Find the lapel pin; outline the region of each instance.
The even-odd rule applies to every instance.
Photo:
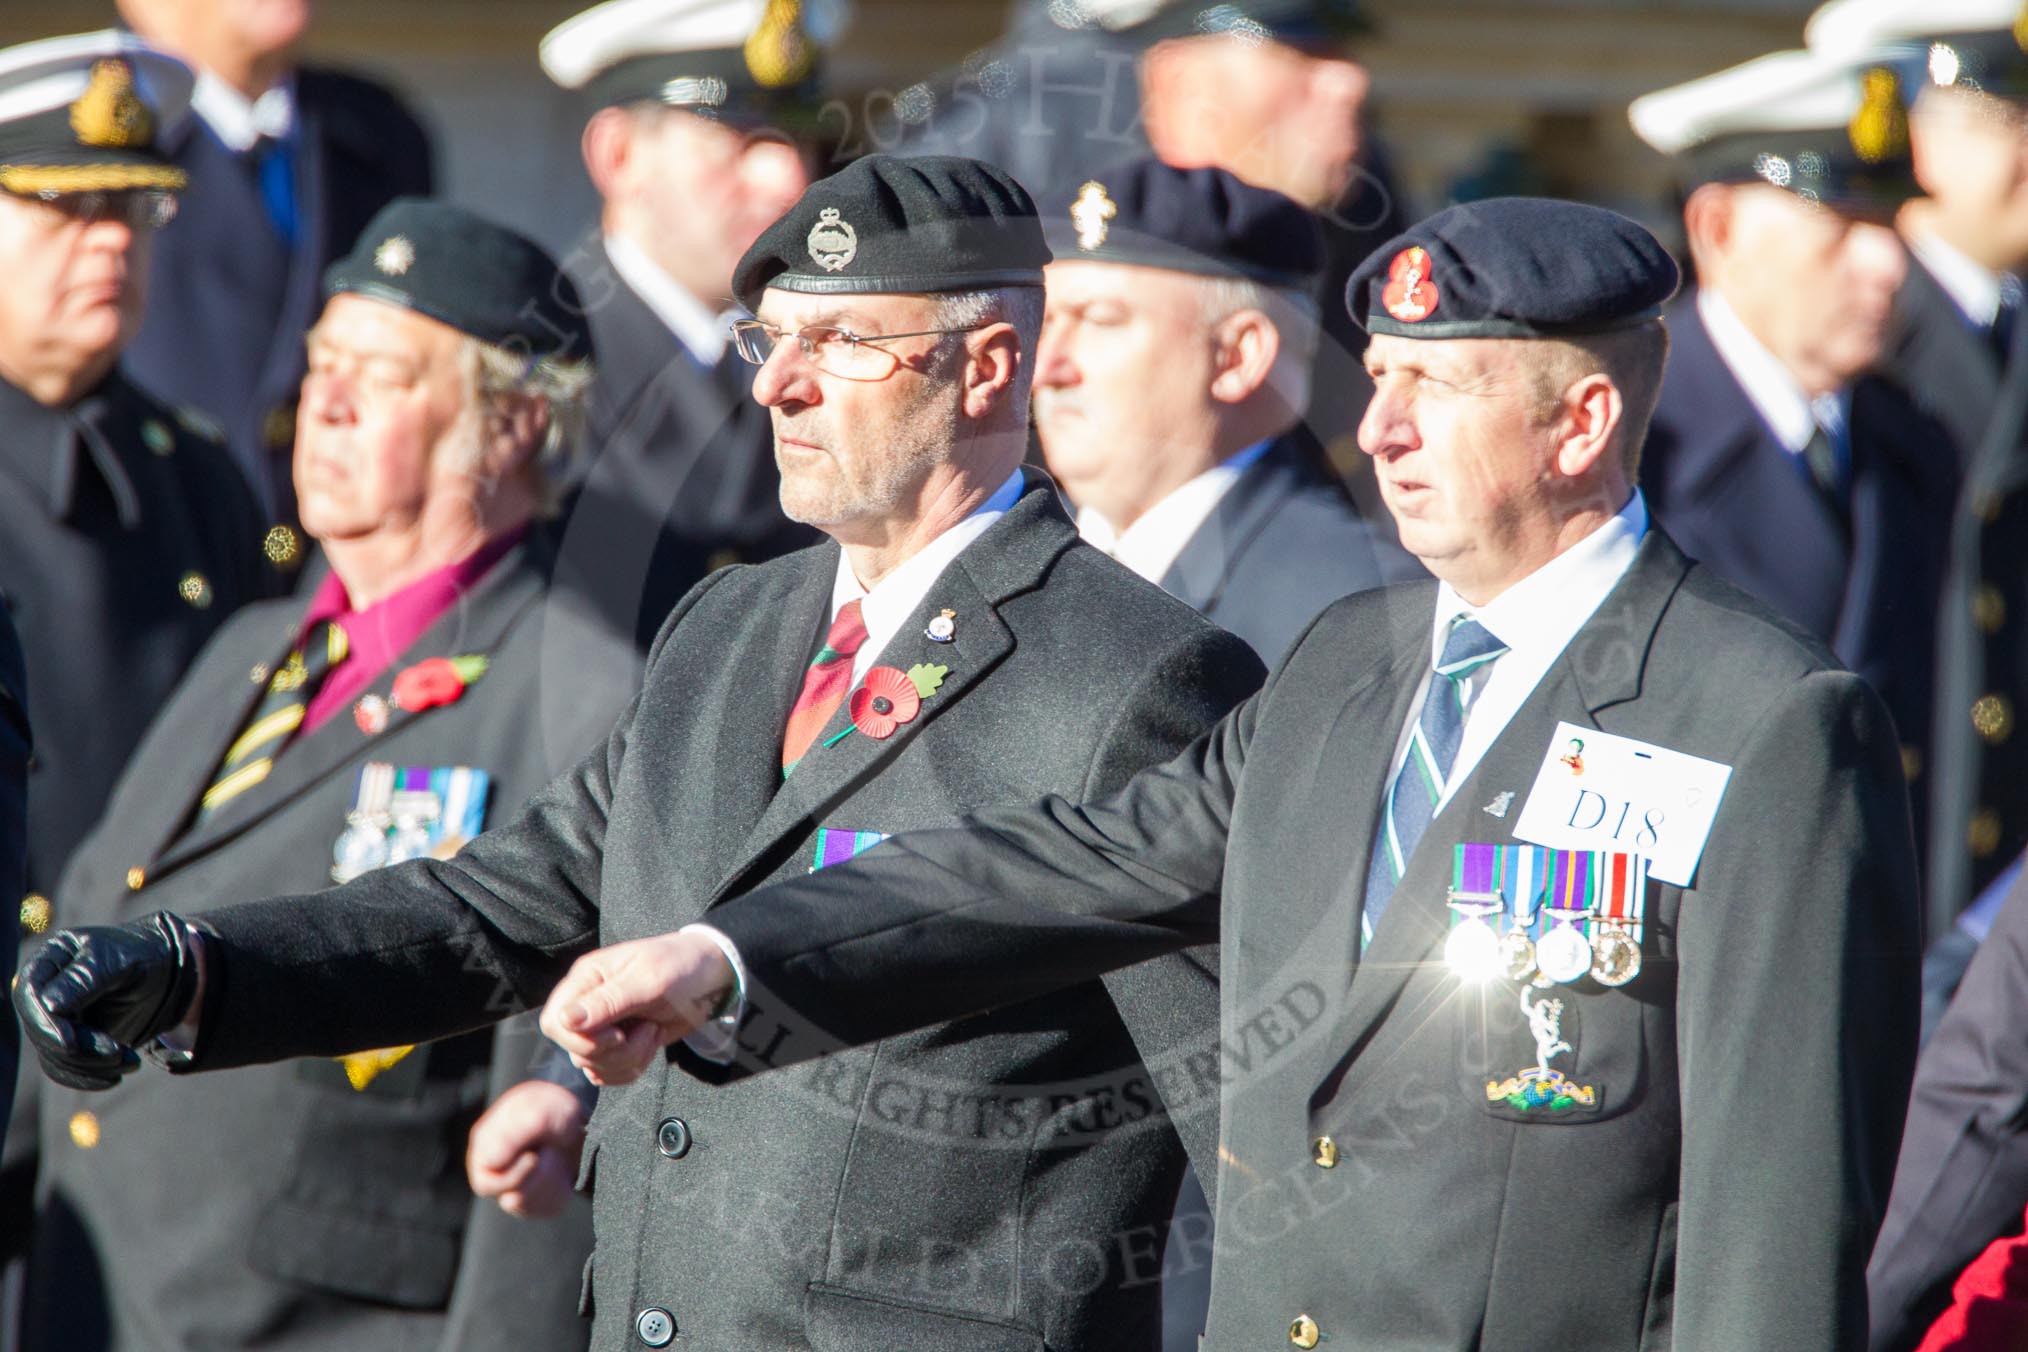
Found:
[[[935,643],[950,643],[954,639],[956,611],[946,608],[930,621],[925,630],[926,637]]]
[[[354,708],[355,722],[363,732],[370,736],[377,736],[387,728],[391,711],[388,701],[378,694],[369,694],[359,699]]]
[[[1566,765],[1573,776],[1581,776],[1584,772],[1584,762],[1583,758],[1584,742],[1578,738],[1571,738],[1568,752],[1559,759],[1559,763]]]
[[[1493,817],[1503,819],[1507,813],[1515,796],[1512,791],[1503,791],[1484,807],[1483,811]]]

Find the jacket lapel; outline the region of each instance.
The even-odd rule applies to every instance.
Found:
[[[711,901],[713,905],[743,889],[749,873],[787,839],[810,831],[823,815],[885,766],[932,721],[945,715],[1014,648],[1014,637],[996,611],[999,604],[1040,584],[1050,564],[1078,538],[1046,477],[1030,472],[1020,501],[949,565],[879,655],[876,664],[905,671],[921,663],[949,668],[936,692],[924,699],[918,717],[878,741],[852,729],[848,696],[788,779],[784,780],[733,859]],[[952,643],[936,643],[925,636],[928,622],[948,607],[960,616]],[[797,686],[815,636],[815,621],[797,628]],[[781,728],[795,694],[791,689],[764,739],[772,754],[779,752]]]
[[[287,743],[266,780],[223,806],[215,816],[171,843],[150,871],[160,875],[238,836],[333,775],[372,758],[371,751],[432,711],[405,710],[393,707],[386,725],[379,734],[366,734],[344,713],[332,717],[308,735]],[[493,653],[522,613],[540,600],[543,588],[541,567],[522,545],[502,559],[463,604],[454,606],[373,682],[372,690],[384,692],[397,672],[429,657]]]
[[[1596,728],[1597,713],[1638,696],[1647,654],[1663,611],[1689,565],[1661,528],[1651,525],[1626,576],[1585,624],[1423,835],[1359,965],[1335,1044],[1350,1049],[1326,1087],[1327,1097],[1340,1077],[1357,1078],[1358,1052],[1392,1009],[1412,977],[1438,961],[1450,926],[1446,893],[1455,846],[1466,841],[1508,843],[1556,723],[1563,720]],[[1499,793],[1512,791],[1515,795],[1500,818],[1484,810]],[[1380,806],[1377,795],[1364,821],[1369,837]],[[1398,729],[1407,709],[1405,700],[1390,727]],[[1356,877],[1363,887],[1367,841]]]
[[[1203,613],[1218,601],[1237,561],[1300,485],[1290,461],[1293,454],[1285,438],[1278,441],[1241,474],[1181,550],[1160,582],[1162,589]]]

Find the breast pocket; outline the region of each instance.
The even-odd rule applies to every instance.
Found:
[[[1573,1125],[1610,1119],[1637,1106],[1646,1091],[1647,1063],[1644,1006],[1623,990],[1612,990],[1590,981],[1542,988],[1502,980],[1461,987],[1457,994],[1457,1067],[1460,1090],[1490,1116],[1533,1125]]]

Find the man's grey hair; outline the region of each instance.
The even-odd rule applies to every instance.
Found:
[[[547,404],[547,426],[530,459],[541,509],[545,515],[553,514],[581,474],[587,455],[587,397],[594,373],[590,359],[533,358],[509,348],[467,336],[460,356],[471,374],[481,416],[505,396],[539,397]]]
[[[931,326],[940,329],[961,329],[1003,322],[1015,329],[1021,348],[1021,359],[1010,394],[1017,415],[1025,424],[1036,355],[1043,320],[1045,289],[1038,285],[936,294]],[[957,344],[962,336],[954,334],[947,341]]]
[[[1284,404],[1300,416],[1309,404],[1312,366],[1320,340],[1319,304],[1311,293],[1293,288],[1274,287],[1242,276],[1205,278],[1203,284],[1204,322],[1213,325],[1244,309],[1263,313],[1274,325],[1280,337],[1280,351],[1268,382]]]

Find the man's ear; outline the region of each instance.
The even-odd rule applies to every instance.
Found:
[[[974,419],[982,419],[1011,397],[1015,379],[1027,355],[1023,351],[1018,333],[1011,324],[1001,322],[989,325],[968,336],[968,356],[961,379],[965,414]]]
[[[517,472],[532,462],[549,428],[550,408],[546,397],[530,394],[506,394],[496,397],[486,415],[483,430],[482,473],[489,479],[497,481]]]
[[[1711,269],[1711,261],[1730,246],[1734,225],[1736,197],[1730,184],[1703,184],[1691,192],[1683,207],[1686,238],[1693,260],[1701,273],[1708,274]]]
[[[587,122],[581,140],[581,149],[586,169],[594,187],[602,198],[610,199],[618,192],[631,151],[635,129],[633,116],[623,108],[608,107],[600,110]]]
[[[1222,403],[1236,405],[1252,397],[1269,380],[1280,350],[1279,330],[1266,314],[1254,309],[1241,309],[1221,320],[1214,328],[1214,375],[1210,388],[1211,397]]]
[[[1614,382],[1602,372],[1590,373],[1573,382],[1562,395],[1556,458],[1556,472],[1571,480],[1589,476],[1602,457],[1612,454],[1615,437],[1624,417],[1624,400]]]

